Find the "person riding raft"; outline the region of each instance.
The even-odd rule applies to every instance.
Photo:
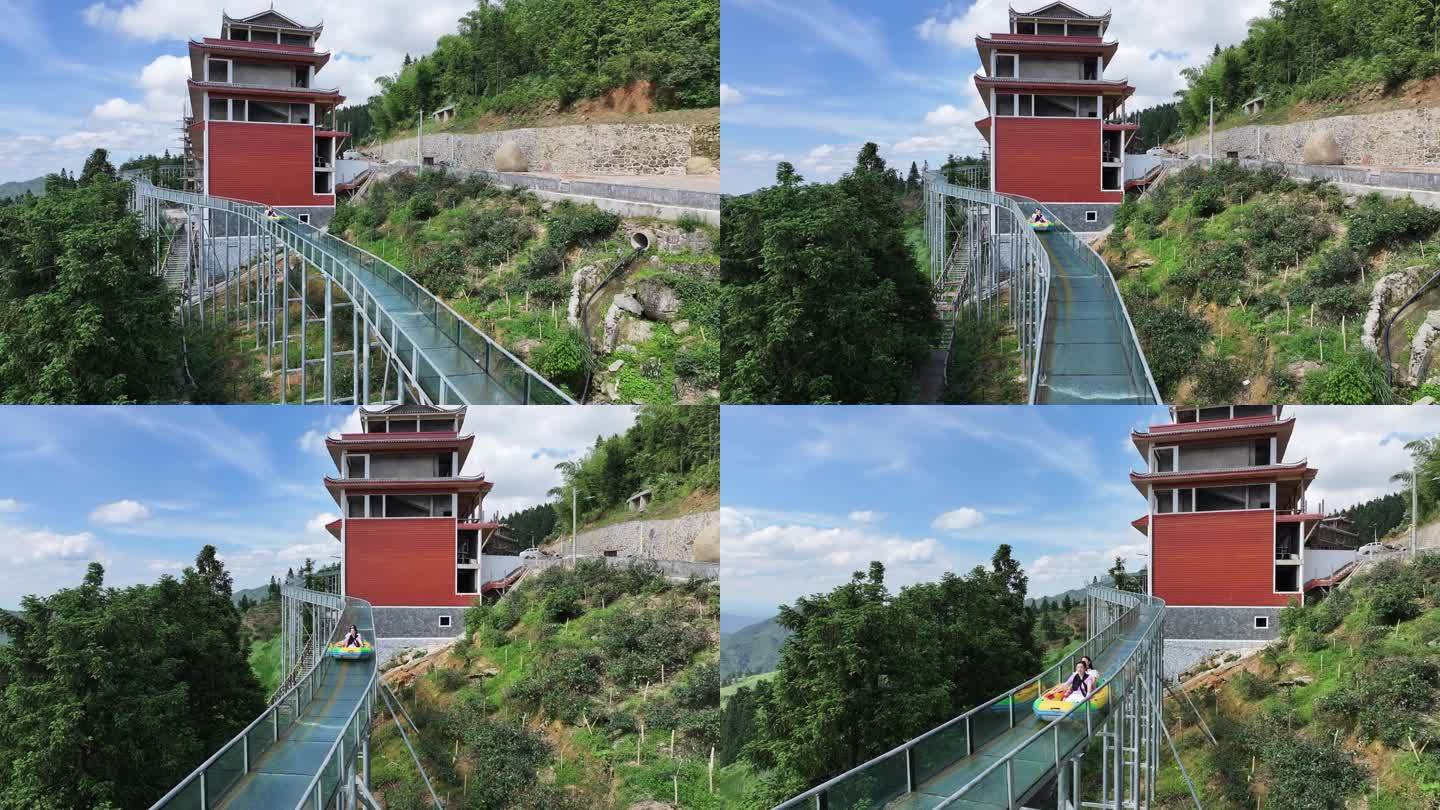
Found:
[[[1040,209],[1036,208],[1031,220],[1032,224],[1045,224],[1047,221]]]
[[[1066,683],[1067,692],[1063,700],[1074,703],[1083,702],[1089,695],[1090,690],[1093,686],[1093,680],[1088,677],[1088,669],[1083,661],[1077,661],[1074,672]]]
[[[356,626],[351,625],[343,641],[341,646],[346,647],[361,647],[364,642]]]

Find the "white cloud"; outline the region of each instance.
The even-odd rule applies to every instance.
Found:
[[[851,521],[861,524],[872,524],[880,521],[884,517],[883,513],[878,512],[871,510],[859,510],[850,512],[848,516]]]
[[[771,152],[763,150],[749,150],[738,153],[737,158],[740,162],[753,163],[776,163],[785,159],[785,154],[778,152]]]
[[[124,499],[99,506],[90,513],[90,521],[98,523],[112,525],[119,525],[128,524],[147,519],[151,516],[151,509],[136,500]]]
[[[306,524],[305,530],[309,533],[313,533],[328,534],[325,526],[341,517],[337,514],[328,512],[322,512],[313,516]]]
[[[963,531],[977,527],[986,521],[984,514],[977,510],[969,507],[962,507],[938,515],[931,523],[932,528],[941,531],[954,532]]]
[[[1087,583],[1090,576],[1103,576],[1102,572],[1110,568],[1116,557],[1124,558],[1127,571],[1133,571],[1148,566],[1148,544],[1143,541],[1137,542],[1117,542],[1103,548],[1085,549],[1042,555],[1024,567],[1032,583],[1049,586],[1045,591],[1063,590]],[[1045,595],[1037,590],[1033,595]],[[1077,581],[1077,576],[1084,581]]]
[[[727,84],[722,82],[720,86],[720,97],[722,105],[727,105],[741,103],[744,99],[744,94],[740,91]]]
[[[146,563],[146,568],[151,571],[159,573],[177,573],[183,570],[189,563],[185,561],[177,560],[148,560]]]
[[[43,561],[87,559],[99,551],[95,536],[88,532],[65,534],[54,532],[47,529],[35,530],[0,526],[0,553],[6,556],[12,564],[19,565]]]
[[[25,504],[14,498],[4,498],[0,500],[0,513],[15,513],[23,511],[27,508]]]
[[[969,122],[967,113],[951,104],[946,103],[926,113],[924,120],[927,124],[943,126],[950,126]]]

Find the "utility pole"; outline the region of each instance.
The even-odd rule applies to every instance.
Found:
[[[572,569],[576,563],[578,555],[577,542],[577,500],[578,486],[572,486]]]
[[[1214,96],[1209,97],[1209,109],[1208,140],[1209,166],[1213,168],[1215,150],[1214,149]]]
[[[1411,505],[1412,521],[1410,545],[1410,558],[1413,560],[1416,551],[1417,541],[1418,506],[1418,463],[1412,455],[1412,501]]]
[[[417,131],[417,174],[423,166],[422,140],[423,138],[423,109],[418,112]]]

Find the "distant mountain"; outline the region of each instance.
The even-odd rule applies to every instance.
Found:
[[[268,589],[268,584],[257,587],[233,591],[232,596],[232,601],[238,606],[243,596],[248,596],[251,602],[257,602],[264,601],[267,595]]]
[[[0,184],[0,198],[23,196],[27,190],[36,196],[44,196],[45,177],[41,176],[30,180],[5,182]]]
[[[750,625],[722,637],[721,643],[720,673],[723,680],[734,676],[760,674],[774,670],[778,664],[779,652],[791,632],[778,623],[778,616]]]
[[[730,614],[722,611],[720,615],[720,631],[722,636],[730,634],[750,625],[763,621],[761,617],[744,616],[736,614]]]
[[[1025,600],[1027,605],[1033,607],[1038,605],[1041,599],[1047,598],[1052,602],[1062,602],[1065,596],[1070,596],[1072,602],[1084,603],[1086,587],[1082,587],[1069,590],[1054,595],[1043,595]],[[1142,568],[1135,572],[1130,572],[1129,575],[1145,578],[1147,569]],[[1113,584],[1112,578],[1107,574],[1100,576],[1101,583],[1107,585]]]

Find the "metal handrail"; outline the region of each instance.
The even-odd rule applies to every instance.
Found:
[[[288,706],[291,698],[296,696],[295,715],[299,715],[302,705],[308,704],[310,698],[308,693],[329,659],[322,658],[305,675],[266,708],[261,714],[151,806],[150,810],[164,810],[169,803],[198,781],[202,807],[210,807],[208,794],[206,777],[210,767],[239,746],[243,749],[241,774],[248,772],[250,764],[249,744],[251,732],[267,720],[272,723],[271,745],[279,738],[279,709]],[[281,592],[296,598],[343,612],[344,600],[333,595],[284,585]]]
[[[1031,255],[1037,259],[1037,271],[1040,282],[1039,296],[1040,308],[1037,322],[1029,326],[1035,334],[1028,336],[1032,354],[1030,375],[1029,402],[1033,404],[1036,395],[1048,308],[1048,296],[1052,275],[1049,255],[1038,236],[1030,228],[1020,227],[1028,218],[1013,197],[983,189],[950,183],[940,171],[930,171],[925,179],[940,194],[1005,209],[1013,220],[1012,239],[1017,236],[1025,242]],[[1013,282],[1020,268],[1011,268],[1012,307],[1016,305],[1013,299],[1014,286]],[[1027,342],[1027,335],[1020,334],[1022,348]],[[970,171],[972,176],[979,178],[979,171]]]
[[[1053,720],[1002,755],[999,759],[937,805],[932,810],[940,810],[953,804],[1003,766],[1006,770],[1008,801],[1014,807],[1016,798],[1013,786],[1013,762],[1015,757],[1036,741],[1048,733],[1054,736],[1058,767],[1060,758],[1059,725],[1069,720],[1078,709],[1086,708],[1087,740],[1094,734],[1091,725],[1093,715],[1089,708],[1090,700],[1075,704],[1061,716]],[[1139,674],[1132,665],[1163,619],[1165,603],[1161,599],[1146,596],[1146,601],[1159,608],[1151,617],[1141,636],[1140,641],[1115,668],[1116,675],[1107,680],[1103,688],[1110,690],[1109,703],[1114,704],[1122,694],[1136,687],[1134,683],[1126,684],[1126,669],[1132,669],[1128,676],[1133,681]],[[1139,600],[1105,628],[1104,632],[1122,622],[1133,624],[1138,618]],[[1105,592],[1119,594],[1123,592],[1101,586],[1090,586],[1091,593],[1104,596]]]
[[[1052,229],[1058,226],[1069,238],[1083,247],[1105,271],[1104,275],[1110,282],[1121,315],[1129,335],[1153,403],[1161,403],[1163,400],[1154,381],[1141,345],[1113,274],[1104,260],[1085,240],[1081,239],[1058,217],[1045,204],[1024,195],[1006,195],[1025,200],[1029,204],[1037,205],[1044,210],[1051,224]]]
[[[367,301],[374,301],[375,295],[333,251],[351,254],[350,259],[363,267],[366,262],[353,254],[362,254],[372,261],[370,269],[390,281],[396,275],[408,282],[409,288],[397,284],[394,289],[414,302],[435,328],[450,336],[436,317],[442,308],[453,319],[456,329],[452,337],[458,349],[478,365],[480,361],[465,349],[460,330],[463,325],[485,342],[487,354],[484,370],[489,374],[488,352],[497,351],[525,374],[524,403],[532,402],[531,381],[536,381],[563,404],[575,404],[574,400],[527,365],[403,271],[363,249],[304,223],[293,223],[292,228],[281,228],[262,214],[268,206],[250,201],[219,197],[156,187],[140,171],[123,173],[151,196],[177,203],[228,211],[245,217],[256,224],[260,230],[277,238],[304,256],[303,244],[327,257],[342,271],[341,286],[353,293],[352,285],[364,291]],[[356,311],[374,331],[377,337],[395,357],[399,357],[365,306],[357,306]],[[442,383],[440,404],[444,404],[446,389],[453,392],[458,400],[465,401],[457,386],[427,359],[433,373]],[[421,344],[389,314],[384,312],[393,329],[403,335],[413,348]],[[417,389],[423,391],[417,375],[402,361],[400,365]],[[418,298],[430,299],[433,314],[426,313]],[[320,273],[335,276],[333,272],[316,263]]]
[[[368,734],[370,716],[374,711],[374,700],[380,675],[379,665],[371,667],[371,674],[366,686],[364,695],[356,704],[345,724],[343,732],[336,737],[319,768],[305,789],[304,796],[295,806],[295,810],[306,810],[317,809],[328,805],[334,790],[338,790],[344,783],[348,768],[343,760],[346,755],[345,742],[348,737],[354,737],[354,747],[349,748],[349,755],[352,762],[361,737]],[[345,601],[367,611],[372,609],[367,601],[348,596]],[[323,790],[322,779],[331,773],[333,763],[335,780],[329,791]],[[338,641],[344,629],[337,626],[333,640]],[[370,624],[373,629],[373,615]]]
[[[911,740],[889,750],[775,806],[772,810],[782,810],[793,807],[804,801],[824,794],[831,788],[883,761],[909,750],[931,737],[962,722],[968,723],[972,717],[988,709],[1002,700],[1010,699],[1008,727],[1013,728],[1016,720],[1013,696],[1031,686],[1048,681],[1058,672],[1073,669],[1075,661],[1085,655],[1098,655],[1098,650],[1091,650],[1094,645],[1103,640],[1102,649],[1109,646],[1121,623],[1133,615],[1133,609],[1141,605],[1144,596],[1103,586],[1091,585],[1089,590],[1096,595],[1127,608],[1127,612],[1112,620],[1078,647],[1039,674]],[[967,726],[967,740],[970,735]]]

